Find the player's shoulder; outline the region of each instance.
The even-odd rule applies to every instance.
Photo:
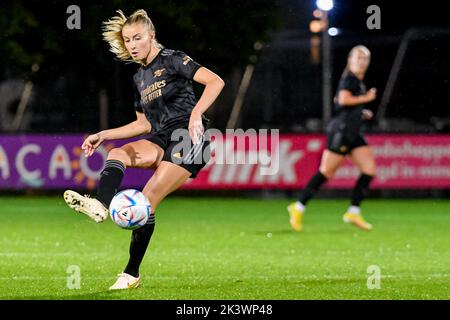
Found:
[[[162,48],[161,55],[163,57],[182,57],[186,56],[186,53],[182,52],[184,51],[170,49],[166,48],[164,48],[163,50]]]
[[[181,65],[185,65],[191,61],[192,61],[192,57],[191,59],[185,52],[178,50],[166,49],[162,49],[164,50],[160,53],[161,61],[163,65],[177,69],[177,67]]]
[[[347,71],[349,72],[344,73],[340,80],[340,84],[344,86],[353,86],[357,85],[361,82],[360,78],[359,80],[356,75],[351,72]]]

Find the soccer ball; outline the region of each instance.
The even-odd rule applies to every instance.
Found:
[[[114,221],[116,225],[124,229],[133,230],[145,225],[150,216],[151,210],[151,205],[145,195],[140,191],[133,189],[126,189],[116,194],[110,203],[109,210],[112,221]]]

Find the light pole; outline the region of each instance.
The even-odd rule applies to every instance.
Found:
[[[333,0],[317,0],[316,5],[321,12],[322,10],[321,19],[323,23],[322,34],[322,83],[323,123],[324,127],[329,121],[331,117],[332,106],[331,101],[332,94],[331,61],[331,49],[330,36],[328,32],[329,23],[328,18],[328,12],[334,7]]]

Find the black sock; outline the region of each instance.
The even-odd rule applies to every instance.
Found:
[[[371,181],[373,178],[373,176],[365,174],[361,174],[357,181],[355,186],[352,192],[351,205],[356,206],[360,206],[361,201],[366,197],[369,191],[369,185]]]
[[[155,224],[155,217],[154,213],[152,213],[146,225],[132,231],[131,241],[129,250],[130,256],[128,263],[123,273],[131,274],[134,278],[139,276],[139,267],[145,254],[147,248],[154,230]]]
[[[114,196],[117,192],[123,178],[124,173],[125,169],[125,165],[121,161],[115,160],[107,160],[104,168],[101,174],[97,195],[97,199],[104,204],[107,209],[111,201]]]
[[[319,170],[309,181],[307,185],[303,191],[299,199],[299,203],[300,202],[304,205],[306,205],[309,200],[313,197],[320,187],[327,179]]]

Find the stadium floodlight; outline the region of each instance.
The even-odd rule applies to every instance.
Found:
[[[335,36],[339,34],[339,30],[337,28],[333,27],[332,27],[328,29],[328,34],[331,36]]]
[[[334,4],[333,5],[333,0],[317,0],[316,3],[316,5],[320,10],[325,11],[329,11],[333,8]]]

